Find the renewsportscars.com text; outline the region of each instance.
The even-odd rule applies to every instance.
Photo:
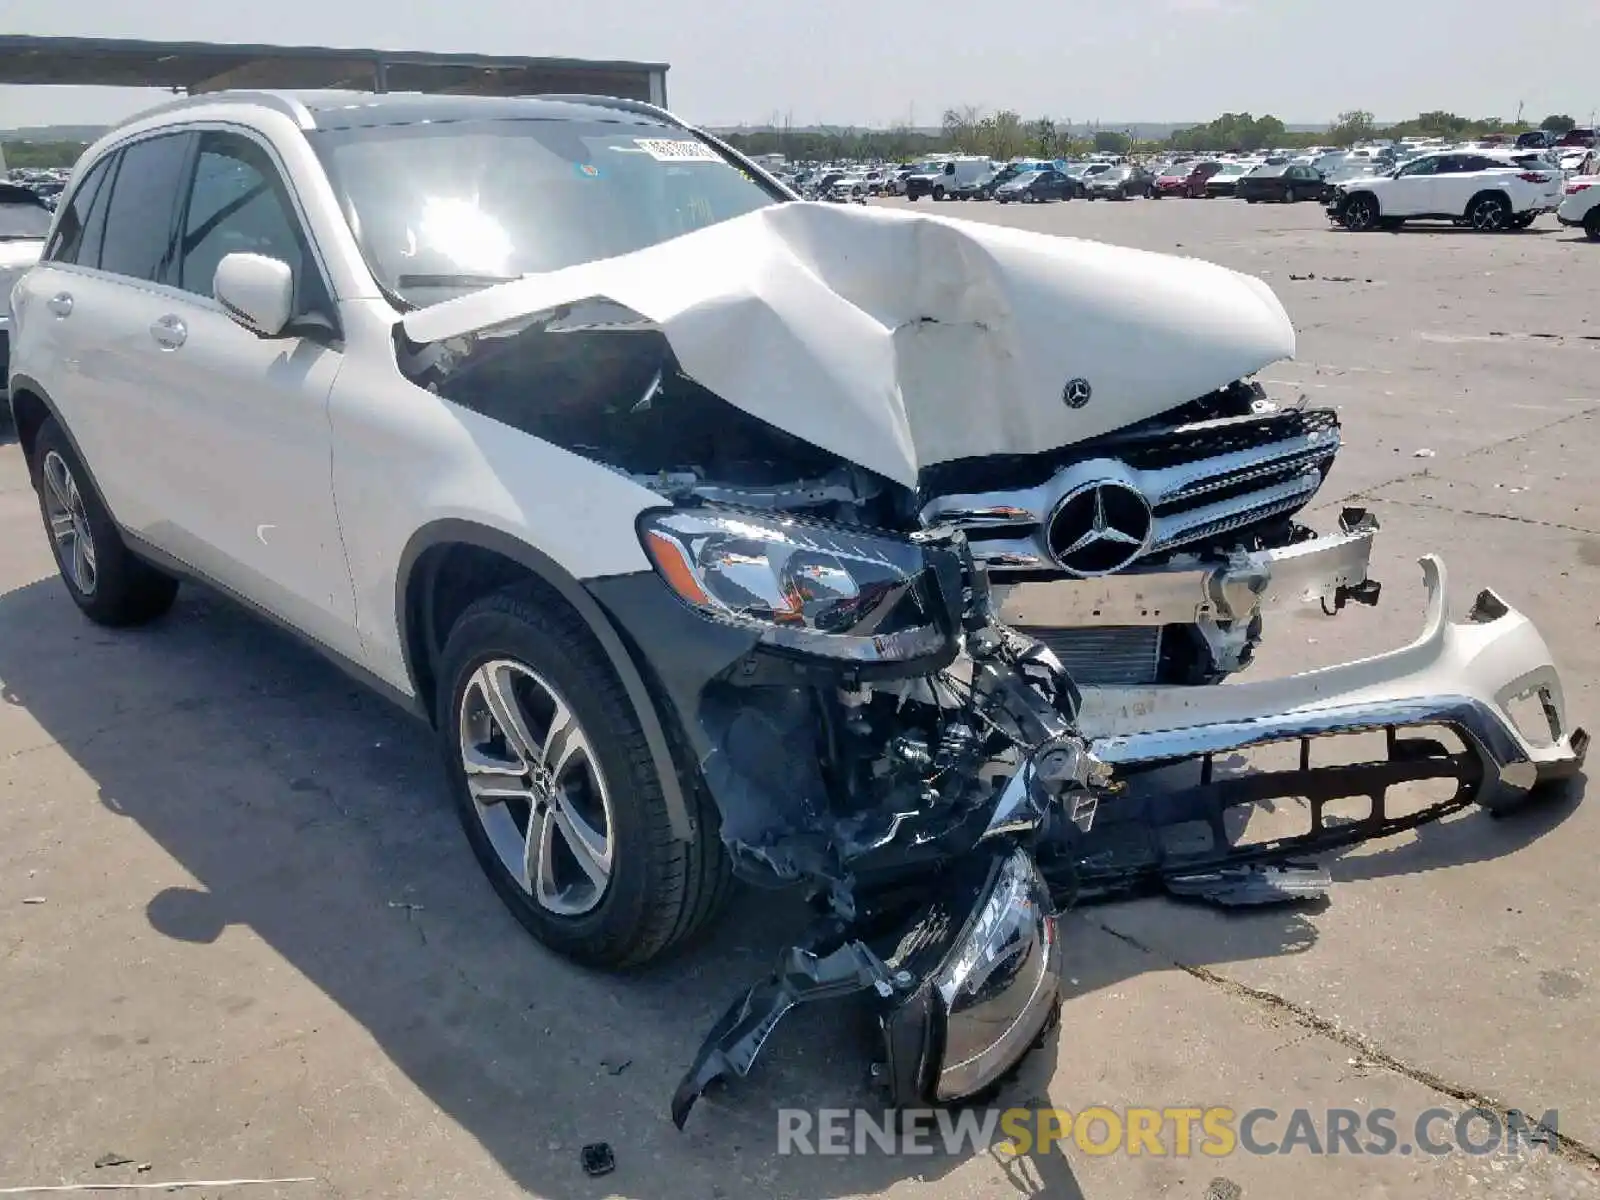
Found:
[[[1044,1154],[1069,1148],[1090,1156],[1226,1157],[1240,1152],[1253,1155],[1482,1155],[1526,1153],[1536,1147],[1552,1149],[1558,1127],[1558,1111],[1549,1110],[1536,1121],[1517,1111],[1431,1108],[1406,1117],[1389,1108],[1272,1109],[1217,1106],[1112,1107],[1092,1106],[1075,1112],[1056,1108],[1032,1108],[947,1110],[783,1109],[778,1112],[778,1153],[785,1155],[961,1155],[994,1148],[1013,1155]]]

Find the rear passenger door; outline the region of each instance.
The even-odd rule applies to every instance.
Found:
[[[52,378],[41,381],[59,409],[114,517],[123,528],[140,536],[160,528],[167,505],[168,483],[150,470],[151,431],[147,423],[151,341],[150,326],[163,309],[159,283],[174,253],[174,223],[179,182],[196,138],[190,132],[146,136],[115,151],[87,211],[75,251],[66,237],[48,249],[60,255],[59,277],[48,279],[44,321],[58,329],[63,356]]]

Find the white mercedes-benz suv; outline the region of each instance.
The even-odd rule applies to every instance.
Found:
[[[1412,219],[1447,220],[1487,233],[1527,228],[1542,214],[1555,211],[1561,200],[1562,171],[1535,153],[1474,150],[1455,150],[1419,155],[1388,174],[1357,178],[1338,185],[1326,208],[1331,219],[1350,230],[1395,229]]]
[[[1304,894],[1297,855],[1407,828],[1471,801],[1504,808],[1583,759],[1548,651],[1527,619],[1486,591],[1464,625],[1449,622],[1441,567],[1431,561],[1429,630],[1401,651],[1285,680],[1114,691],[1093,703],[1035,628],[1135,639],[1147,673],[1196,650],[1203,629],[1241,658],[1269,591],[1333,605],[1376,592],[1364,574],[1371,527],[1355,513],[1326,540],[1291,520],[1317,490],[1339,444],[1334,413],[1276,407],[1245,381],[1295,348],[1292,325],[1267,285],[1208,263],[890,209],[802,203],[745,157],[651,105],[593,98],[241,93],[184,99],[114,129],[84,154],[41,256],[12,289],[11,409],[66,591],[87,617],[110,626],[152,621],[171,607],[180,577],[205,581],[295,632],[432,724],[471,846],[498,893],[532,933],[562,954],[612,968],[646,962],[706,923],[733,881],[807,888],[818,924],[715,1028],[672,1104],[678,1122],[711,1079],[747,1070],[774,1022],[798,1001],[859,992],[880,1006],[891,1092],[903,1104],[955,1100],[986,1089],[1038,1041],[1059,1007],[1062,906],[1148,884],[1228,902]],[[1223,830],[1222,810],[1282,795],[1365,795],[1411,777],[1458,781],[1454,800],[1398,819],[1385,816],[1249,845],[1161,836],[1171,821]],[[1365,770],[1212,779],[1210,757],[1260,742],[1388,728],[1392,761]],[[1175,809],[1125,802],[1123,774],[1192,758],[1205,766]],[[1518,727],[1507,705],[1536,695],[1551,727],[1542,739]],[[1418,725],[1459,732],[1458,747],[1399,735]]]

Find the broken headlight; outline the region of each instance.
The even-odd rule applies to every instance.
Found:
[[[973,856],[948,873],[936,897],[901,942],[902,950],[887,961],[891,969],[903,970],[921,982],[882,1017],[888,1059],[888,1082],[896,1103],[903,1106],[961,1101],[992,1085],[1021,1060],[1055,1018],[1059,1007],[1062,954],[1059,927],[1047,884],[1027,851],[1016,849],[998,856]]]
[[[640,517],[640,538],[659,575],[681,599],[708,617],[755,629],[763,643],[782,649],[861,662],[906,662],[942,652],[950,641],[937,616],[941,606],[922,550],[911,542],[885,535],[801,521],[775,514],[707,507],[649,512]]]

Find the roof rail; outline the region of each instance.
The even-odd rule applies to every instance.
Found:
[[[291,119],[303,130],[315,129],[314,119],[307,107],[291,94],[268,90],[226,90],[217,92],[190,94],[135,114],[113,127],[113,132],[149,117],[168,114],[206,105],[233,104],[255,105],[272,109]]]
[[[536,98],[557,102],[580,103],[651,116],[680,128],[691,129],[690,125],[664,108],[647,102],[608,96],[577,94],[541,94]]]

